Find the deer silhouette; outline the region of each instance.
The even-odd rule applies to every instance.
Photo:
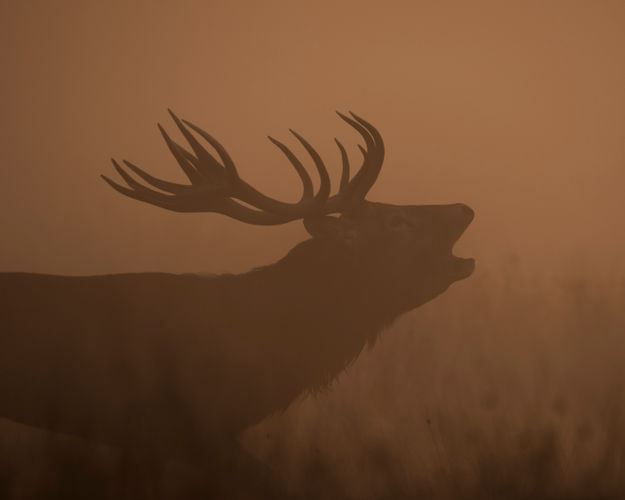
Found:
[[[301,135],[291,131],[311,157],[320,180],[316,191],[308,172],[287,145],[269,138],[285,155],[301,180],[303,194],[299,202],[287,203],[265,195],[242,179],[226,149],[207,132],[169,111],[189,147],[174,142],[159,124],[159,129],[190,185],[161,180],[128,161],[113,164],[126,186],[102,176],[115,190],[131,198],[177,212],[216,212],[249,224],[274,225],[302,219],[311,238],[297,245],[279,262],[238,275],[205,276],[146,273],[77,277],[22,273],[0,273],[0,417],[52,431],[67,433],[151,456],[197,460],[228,455],[239,432],[274,412],[287,407],[302,394],[328,384],[398,316],[438,296],[454,282],[471,275],[475,261],[454,256],[451,248],[473,219],[473,211],[465,205],[398,206],[364,200],[382,168],[384,149],[382,137],[372,125],[355,114],[339,116],[364,138],[362,165],[352,178],[346,149],[336,140],[343,161],[339,190],[332,196],[329,175],[319,154]],[[210,152],[199,142],[201,137],[218,153]]]

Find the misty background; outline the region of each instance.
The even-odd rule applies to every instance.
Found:
[[[252,227],[216,214],[177,214],[119,196],[98,177],[103,173],[116,178],[109,158],[126,159],[162,178],[185,181],[155,126],[158,121],[179,141],[167,107],[208,131],[228,149],[245,181],[283,200],[298,200],[300,183],[284,156],[265,138],[268,134],[291,145],[312,172],[312,165],[287,128],[301,132],[321,154],[338,185],[341,158],[332,138],[340,138],[358,165],[357,134],[333,113],[352,110],[380,129],[386,145],[386,163],[368,199],[397,204],[467,203],[477,216],[454,250],[458,256],[477,258],[475,276],[452,286],[443,296],[404,317],[329,388],[250,430],[243,439],[248,449],[281,472],[285,482],[302,491],[340,491],[339,498],[383,495],[462,498],[476,487],[512,498],[510,491],[564,495],[589,487],[589,499],[623,491],[625,454],[624,367],[625,241],[625,4],[619,1],[473,2],[239,2],[13,2],[0,5],[1,122],[0,215],[0,270],[77,275],[143,271],[237,273],[274,262],[307,236],[300,221],[277,227]],[[33,482],[26,442],[39,443],[40,436],[5,421],[1,444],[5,456],[16,457],[15,487],[27,498]],[[41,461],[59,462],[54,453]],[[106,461],[97,464],[106,477]]]
[[[338,183],[340,157],[332,138],[341,138],[356,163],[358,135],[335,116],[334,110],[352,110],[371,122],[382,132],[387,148],[385,166],[368,199],[400,204],[466,203],[476,209],[476,220],[457,248],[476,257],[482,270],[514,254],[541,274],[578,265],[590,270],[619,265],[625,246],[625,195],[625,91],[625,6],[620,2],[483,2],[435,4],[423,2],[323,2],[113,2],[3,2],[0,10],[2,119],[1,221],[0,269],[63,274],[90,274],[145,270],[237,272],[274,261],[306,236],[300,222],[269,228],[248,226],[215,214],[175,214],[119,196],[100,179],[99,174],[115,175],[109,158],[127,159],[163,178],[184,180],[155,126],[158,121],[180,139],[166,108],[206,129],[225,145],[248,182],[287,201],[299,198],[299,180],[267,135],[286,141],[306,160],[287,128],[298,130],[319,150]]]

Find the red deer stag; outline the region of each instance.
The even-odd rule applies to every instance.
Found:
[[[208,457],[230,447],[236,435],[273,412],[287,407],[301,394],[329,383],[394,319],[443,293],[454,282],[471,275],[475,261],[454,256],[451,248],[470,223],[474,213],[467,205],[401,206],[365,201],[365,196],[378,177],[384,158],[383,138],[371,124],[356,115],[338,115],[364,138],[362,166],[352,178],[346,149],[336,140],[343,161],[339,190],[332,196],[329,176],[320,155],[301,135],[291,131],[312,159],[320,179],[316,193],[308,171],[284,143],[268,138],[283,152],[301,179],[303,194],[299,202],[285,203],[263,194],[241,178],[231,157],[220,143],[202,129],[171,114],[191,149],[177,145],[159,125],[168,147],[191,184],[167,182],[124,160],[125,169],[113,159],[113,165],[127,187],[102,176],[115,190],[129,197],[177,212],[217,212],[249,224],[274,225],[301,219],[312,238],[295,246],[280,262],[239,275],[207,276],[148,273],[77,277],[19,273],[0,273],[1,320],[0,349],[0,416],[33,426],[74,435],[159,457]],[[199,135],[218,153],[210,153],[198,140]]]

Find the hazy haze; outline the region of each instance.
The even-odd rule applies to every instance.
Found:
[[[292,126],[319,149],[338,182],[339,155],[332,138],[340,137],[356,160],[358,136],[332,112],[354,110],[379,128],[387,144],[386,164],[369,199],[400,204],[466,202],[476,210],[476,219],[457,252],[476,256],[482,271],[514,253],[539,274],[560,266],[617,266],[625,248],[624,208],[625,162],[625,6],[620,2],[460,2],[453,4],[379,2],[204,2],[156,3],[4,2],[0,9],[2,128],[0,269],[69,274],[90,274],[141,270],[235,272],[273,261],[306,235],[300,223],[274,228],[250,227],[213,214],[178,215],[119,196],[100,179],[100,173],[114,174],[109,157],[125,158],[166,178],[182,179],[154,124],[160,122],[177,137],[167,107],[211,132],[228,148],[245,178],[270,193],[288,200],[299,196],[297,180],[278,150],[264,137],[269,134],[296,146],[287,129]]]

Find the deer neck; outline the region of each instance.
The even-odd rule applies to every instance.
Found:
[[[336,324],[348,329],[377,330],[390,323],[403,311],[386,294],[373,275],[359,265],[347,248],[333,242],[313,239],[299,244],[286,255],[283,259],[272,265],[255,270],[257,278],[265,283],[272,283],[266,295],[274,304],[299,314],[299,321],[325,328],[332,323]]]

